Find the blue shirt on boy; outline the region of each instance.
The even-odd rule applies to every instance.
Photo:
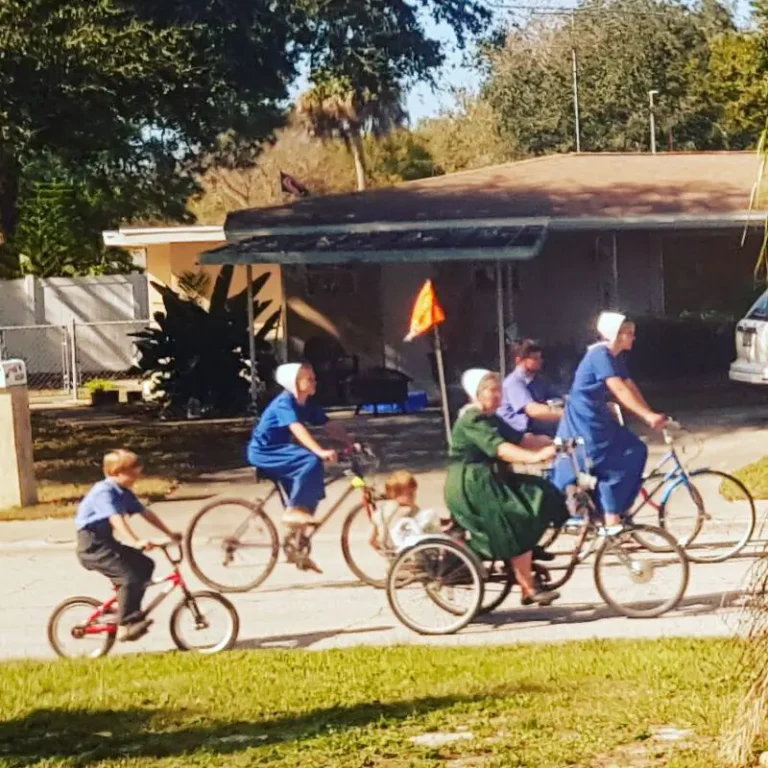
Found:
[[[113,478],[108,477],[96,483],[89,491],[79,504],[75,519],[75,525],[78,530],[106,521],[114,515],[129,515],[139,513],[145,509],[143,505],[132,491],[119,485]]]

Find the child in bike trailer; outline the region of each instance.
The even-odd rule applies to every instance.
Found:
[[[133,641],[144,635],[151,624],[145,617],[141,609],[142,599],[155,567],[154,561],[137,549],[119,542],[113,533],[119,521],[131,537],[138,542],[138,538],[127,524],[127,516],[138,514],[171,539],[178,542],[182,535],[173,532],[150,510],[145,508],[131,489],[141,474],[142,465],[138,456],[131,451],[119,449],[107,453],[103,460],[104,479],[94,485],[79,504],[75,519],[77,534],[77,556],[84,568],[100,573],[109,578],[117,589],[118,603],[118,640]]]
[[[418,485],[414,476],[409,471],[401,470],[393,473],[388,477],[385,486],[386,500],[382,502],[371,517],[374,528],[369,541],[374,548],[378,549],[392,547],[399,550],[412,536],[441,533],[442,529],[440,518],[437,512],[431,509],[421,510],[416,503],[416,496]]]
[[[322,409],[307,402],[315,394],[317,386],[313,368],[306,364],[291,363],[279,366],[275,375],[276,381],[285,389],[265,409],[253,430],[247,449],[247,461],[280,483],[288,496],[287,506],[283,515],[283,523],[293,526],[312,524],[314,511],[325,496],[323,461],[337,461],[337,451],[322,448],[304,425],[323,426],[330,437],[351,446],[349,437],[341,424],[330,422]]]

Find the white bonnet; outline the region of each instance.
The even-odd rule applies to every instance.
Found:
[[[493,372],[487,369],[473,368],[464,372],[461,378],[461,383],[462,387],[472,401],[477,401],[478,389],[481,382],[485,377]]]
[[[607,342],[612,343],[617,339],[621,328],[627,317],[619,312],[602,312],[597,321],[597,330],[601,337]]]
[[[299,372],[303,365],[299,363],[288,363],[278,366],[275,373],[275,379],[279,385],[289,392],[295,397],[297,396],[297,380]]]

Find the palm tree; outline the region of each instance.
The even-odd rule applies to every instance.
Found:
[[[346,77],[325,77],[316,79],[311,89],[300,95],[297,105],[297,112],[307,123],[312,134],[322,139],[342,138],[354,161],[358,190],[366,189],[366,174],[363,135],[368,132],[379,137],[404,123],[406,115],[402,105],[402,90],[396,82],[385,84],[375,91],[355,88]]]

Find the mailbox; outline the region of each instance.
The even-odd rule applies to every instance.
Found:
[[[35,504],[37,499],[34,475],[32,437],[27,382],[26,366],[22,360],[0,360],[0,479],[0,507],[27,506]]]
[[[26,366],[23,360],[15,359],[10,360],[0,360],[0,389],[19,386],[26,386],[27,382]]]

